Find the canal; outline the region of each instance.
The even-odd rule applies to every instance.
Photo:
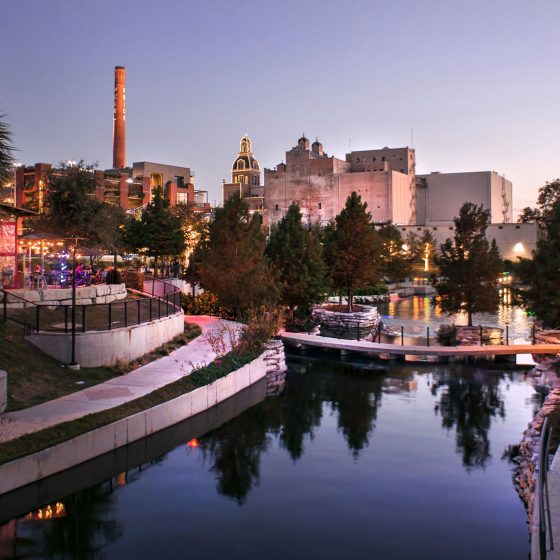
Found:
[[[219,408],[106,457],[0,499],[0,557],[137,559],[141,558],[316,559],[362,558],[448,560],[527,559],[528,537],[525,511],[512,485],[508,448],[518,442],[538,403],[537,395],[520,370],[464,364],[386,365],[360,357],[341,362],[334,353],[290,354],[285,388],[279,395],[265,398],[263,385],[254,387]]]

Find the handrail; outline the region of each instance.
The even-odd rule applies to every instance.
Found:
[[[76,304],[77,313],[80,324],[77,330],[82,333],[101,330],[111,330],[115,324],[119,324],[117,328],[143,324],[172,315],[181,310],[180,289],[172,283],[142,275],[142,294],[146,297],[133,301],[119,301],[107,303]],[[1,313],[4,321],[9,319],[24,326],[25,331],[39,332],[44,331],[61,331],[67,333],[71,327],[71,316],[72,304],[43,304],[28,300],[11,291],[0,288]],[[147,280],[152,283],[152,293],[144,291],[144,283]],[[10,303],[23,304],[23,306],[13,309],[9,307]],[[45,328],[45,323],[51,323],[51,328]]]
[[[548,479],[549,459],[548,447],[551,433],[551,428],[547,417],[545,417],[540,438],[540,445],[538,463],[538,484],[537,488],[539,503],[539,551],[541,560],[546,560],[547,552],[554,550],[549,497]],[[547,532],[548,534],[548,542],[551,548],[547,549]]]

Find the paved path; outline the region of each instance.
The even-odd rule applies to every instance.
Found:
[[[546,560],[560,560],[560,451],[557,452],[548,474],[549,494],[549,499],[551,514],[551,520],[554,549],[547,552]]]
[[[536,345],[526,344],[513,345],[463,346],[452,347],[446,346],[421,346],[401,345],[341,339],[307,334],[282,332],[281,339],[291,344],[343,350],[358,352],[398,355],[424,355],[453,357],[468,356],[512,355],[517,354],[560,354],[560,344],[540,344]]]
[[[5,441],[67,421],[73,420],[89,414],[109,409],[138,398],[191,373],[194,367],[207,364],[213,361],[216,355],[204,335],[209,331],[215,330],[224,324],[236,325],[235,323],[208,316],[189,316],[184,319],[199,325],[203,329],[203,334],[166,356],[145,365],[131,372],[100,384],[29,408],[3,415],[0,430],[0,441]],[[76,372],[76,378],[80,380],[80,372]]]

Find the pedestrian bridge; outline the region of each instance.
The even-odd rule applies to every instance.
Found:
[[[307,334],[283,332],[280,337],[286,344],[295,346],[325,348],[351,352],[356,352],[376,354],[386,354],[394,356],[432,356],[452,358],[469,357],[487,357],[504,355],[508,356],[520,354],[560,354],[560,344],[536,344],[500,345],[451,346],[425,345],[421,346],[415,345],[400,345],[333,338]]]

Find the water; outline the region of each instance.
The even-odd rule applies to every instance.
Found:
[[[91,463],[0,499],[0,545],[22,557],[136,559],[142,558],[253,559],[329,559],[356,558],[448,560],[527,559],[528,537],[525,512],[511,482],[511,465],[503,455],[509,445],[518,443],[536,405],[535,392],[520,372],[466,365],[400,365],[384,370],[382,364],[358,358],[351,363],[337,361],[332,354],[314,353],[291,357],[285,389],[281,395],[264,399],[264,385],[258,385],[212,411]],[[224,421],[223,426],[192,440]],[[5,524],[7,511],[15,519]]]
[[[467,314],[458,314],[450,316],[443,313],[439,307],[434,304],[433,296],[414,296],[393,301],[376,304],[384,325],[392,331],[399,333],[402,325],[406,336],[426,337],[426,327],[430,327],[430,334],[434,337],[441,324],[467,325]],[[531,339],[532,319],[528,317],[524,309],[513,305],[501,305],[496,314],[481,313],[473,316],[473,325],[478,325],[498,327],[505,329],[507,323],[509,326],[509,339],[511,343],[515,341],[527,341]]]

